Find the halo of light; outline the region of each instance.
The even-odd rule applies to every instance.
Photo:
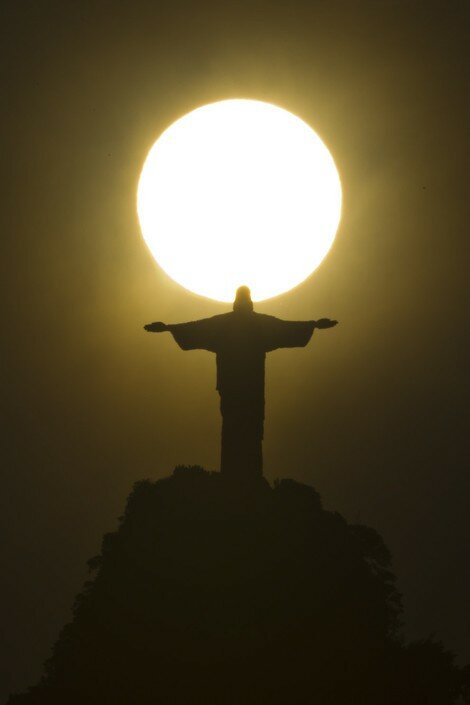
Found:
[[[171,278],[194,293],[221,301],[232,301],[239,285],[250,286],[253,300],[258,301],[286,292],[306,279],[318,266],[332,245],[341,215],[341,183],[332,156],[317,134],[303,120],[284,109],[262,101],[235,99],[205,105],[183,116],[162,133],[151,149],[144,164],[138,185],[137,208],[143,236],[154,258]]]

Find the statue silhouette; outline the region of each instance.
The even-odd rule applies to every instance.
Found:
[[[315,328],[323,329],[335,326],[338,322],[323,318],[317,321],[284,321],[269,315],[254,312],[249,287],[243,286],[237,290],[232,312],[192,322],[167,325],[158,321],[144,326],[148,332],[170,331],[182,350],[202,349],[216,353],[217,371],[217,389],[219,393],[222,418],[221,471],[224,475],[240,477],[244,475],[250,478],[262,476],[262,447],[265,400],[265,354],[278,348],[303,347],[307,345]]]

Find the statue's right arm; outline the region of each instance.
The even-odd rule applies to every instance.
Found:
[[[171,329],[171,327],[166,324],[162,322],[155,322],[144,325],[144,329],[148,332],[154,332],[158,333],[166,331]]]

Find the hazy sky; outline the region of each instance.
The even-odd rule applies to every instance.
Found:
[[[285,475],[314,485],[328,507],[377,529],[391,548],[405,603],[409,635],[426,636],[433,631],[467,660],[470,656],[469,472],[467,468],[468,386],[468,107],[466,2],[373,1],[277,2],[42,2],[2,3],[2,203],[3,463],[0,517],[5,544],[2,549],[2,697],[35,681],[85,576],[85,561],[99,551],[102,533],[114,529],[134,480],[167,476],[176,464],[198,464],[217,469],[220,425],[212,354],[180,351],[170,336],[145,335],[141,326],[151,320],[183,321],[227,311],[228,307],[192,295],[171,281],[155,264],[140,235],[135,206],[136,183],[147,151],[163,129],[183,114],[204,103],[234,97],[268,100],[296,113],[313,126],[331,150],[340,172],[344,193],[343,218],[335,244],[317,272],[295,291],[257,306],[257,310],[288,318],[338,318],[338,328],[316,333],[307,349],[276,351],[268,356],[265,467],[268,480]]]

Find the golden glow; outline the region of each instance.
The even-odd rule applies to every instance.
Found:
[[[196,109],[175,122],[162,134],[150,151],[143,168],[138,187],[137,208],[143,236],[154,257],[170,277],[192,292],[221,301],[233,301],[237,286],[250,286],[253,300],[264,300],[293,288],[309,276],[326,255],[334,239],[341,213],[341,185],[334,162],[328,150],[313,130],[298,117],[272,104],[250,100],[226,100]]]

